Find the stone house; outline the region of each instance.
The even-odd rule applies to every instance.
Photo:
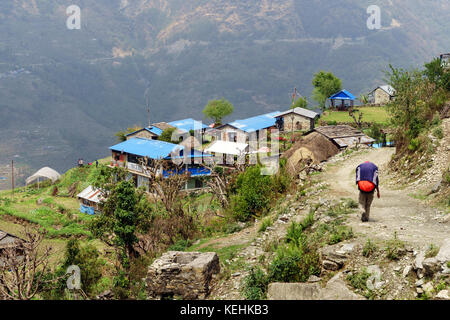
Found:
[[[395,91],[393,87],[389,85],[384,85],[378,87],[371,92],[368,96],[369,96],[369,103],[374,104],[380,105],[384,105],[388,103],[394,99],[395,95]]]
[[[315,125],[315,121],[319,116],[319,114],[313,111],[298,107],[284,112],[277,115],[275,117],[277,121],[277,125],[280,131],[301,131],[308,131],[313,130]]]

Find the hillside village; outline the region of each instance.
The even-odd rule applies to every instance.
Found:
[[[439,79],[428,74],[426,67],[417,83],[406,83],[424,90],[423,96],[407,103],[411,110],[404,111],[403,78],[396,76],[407,71],[393,69],[391,84],[381,85],[359,99],[343,88],[325,97],[323,108],[308,109],[294,93],[291,107],[225,123],[218,120],[209,125],[191,118],[167,122],[151,123],[143,128],[133,128],[117,133],[118,143],[109,147],[112,156],[87,163],[79,158],[78,166],[61,175],[50,168],[43,168],[27,180],[27,186],[0,192],[0,299],[271,299],[275,300],[368,299],[450,299],[449,167],[450,105],[446,60],[441,57],[431,62],[440,64]],[[382,198],[375,201],[373,219],[366,223],[361,223],[353,177],[357,165],[369,160],[380,165]],[[74,264],[81,266],[82,287],[74,290],[65,288],[65,269]],[[19,267],[38,269],[46,277],[15,278],[7,271]],[[16,289],[21,281],[31,283],[33,290]],[[424,183],[413,187],[409,185],[418,179]],[[37,260],[19,259],[25,255]]]

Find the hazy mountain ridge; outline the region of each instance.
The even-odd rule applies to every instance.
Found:
[[[149,87],[152,109],[152,120],[161,121],[187,117],[202,118],[201,110],[209,99],[225,97],[235,105],[235,118],[286,108],[294,86],[307,97],[312,92],[311,81],[313,73],[321,69],[330,70],[343,79],[346,88],[358,94],[380,83],[383,70],[389,62],[406,67],[423,63],[450,47],[450,3],[444,0],[424,1],[393,0],[389,1],[362,1],[290,0],[268,1],[207,0],[195,1],[169,0],[80,0],[82,30],[66,30],[66,9],[72,1],[47,0],[43,1],[16,0],[0,2],[0,74],[8,75],[0,78],[0,133],[3,138],[0,142],[0,164],[18,153],[21,160],[36,166],[49,165],[61,170],[71,167],[79,156],[88,159],[108,155],[107,147],[114,142],[113,133],[124,127],[147,122],[143,92]],[[382,30],[372,31],[366,28],[366,8],[371,4],[378,4],[382,11]],[[10,73],[23,69],[27,72]]]

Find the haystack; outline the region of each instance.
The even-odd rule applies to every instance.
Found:
[[[305,163],[309,163],[318,164],[337,154],[339,151],[338,147],[325,137],[317,132],[313,132],[306,136],[302,137],[300,141],[296,142],[282,157],[287,159],[287,169],[290,174],[295,175],[301,170]]]

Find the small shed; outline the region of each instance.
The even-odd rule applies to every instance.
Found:
[[[1,230],[0,231],[0,267],[4,266],[5,262],[1,260],[4,254],[4,250],[9,249],[16,249],[19,256],[22,254],[20,247],[20,246],[25,240],[22,239],[17,236],[14,235]]]
[[[300,130],[307,131],[314,129],[315,120],[319,117],[319,114],[313,111],[298,107],[297,108],[291,109],[281,113],[275,116],[278,129],[282,131]]]
[[[382,85],[384,86],[379,86],[369,93],[368,97],[369,99],[369,103],[374,104],[380,105],[384,105],[388,103],[394,99],[395,95],[395,90],[392,86],[388,85]]]
[[[450,69],[450,53],[444,53],[446,54],[441,54],[440,57],[441,64],[444,69]]]
[[[90,215],[101,212],[102,208],[101,204],[104,199],[103,195],[101,190],[95,188],[90,185],[80,193],[77,196],[80,203],[80,212],[89,214]]]
[[[340,111],[345,111],[354,106],[354,102],[356,98],[353,94],[348,91],[344,89],[337,93],[333,95],[329,98],[331,102],[331,107]]]
[[[169,128],[176,128],[164,122],[158,122],[160,123],[155,123],[150,126],[151,127],[146,127],[133,132],[126,135],[127,140],[131,139],[132,138],[141,138],[153,140],[157,140],[159,136],[163,133],[163,131]]]
[[[350,147],[359,144],[371,145],[376,141],[369,137],[357,129],[347,125],[337,125],[335,126],[323,126],[313,129],[327,138],[337,145],[340,149]]]

